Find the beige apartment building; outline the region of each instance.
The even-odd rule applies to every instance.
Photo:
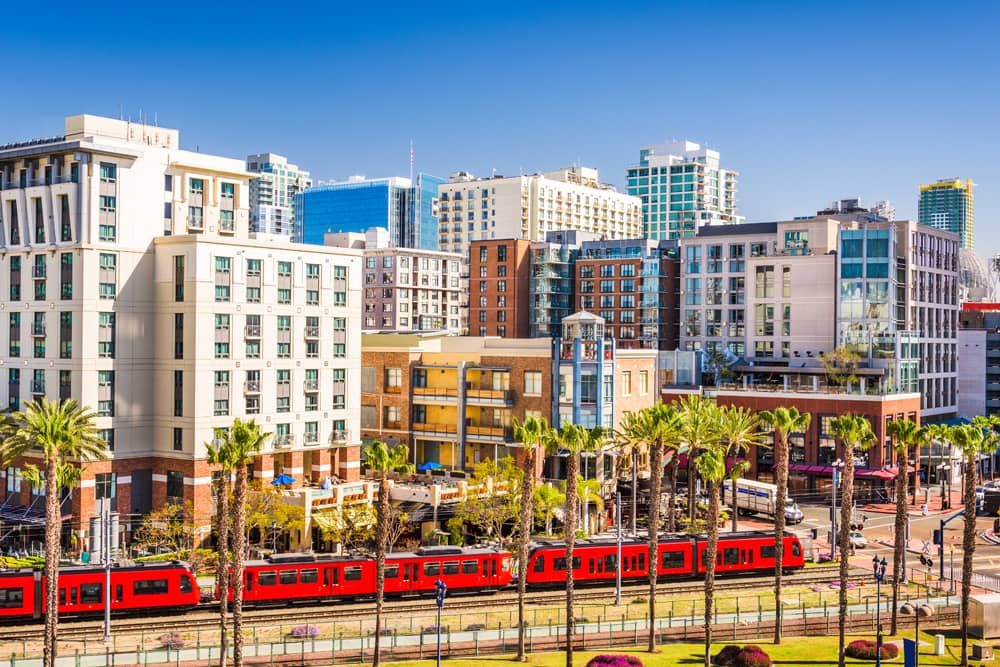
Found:
[[[249,178],[242,161],[180,149],[178,131],[87,115],[68,117],[63,136],[0,146],[0,353],[0,371],[9,389],[0,395],[0,409],[17,410],[36,397],[73,398],[96,411],[99,430],[111,449],[111,460],[90,465],[64,505],[65,525],[84,537],[97,499],[110,498],[128,531],[138,517],[168,502],[192,501],[199,530],[206,534],[210,515],[212,470],[205,460],[205,445],[235,418],[255,418],[272,437],[252,473],[265,482],[284,471],[301,483],[333,475],[347,479],[359,477],[359,401],[346,389],[360,374],[361,253],[352,250],[292,244],[285,238],[249,232]],[[21,483],[21,462],[3,470],[3,508],[19,508],[28,527],[41,509],[38,492]]]

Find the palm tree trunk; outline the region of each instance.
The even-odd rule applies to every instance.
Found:
[[[782,586],[783,540],[785,525],[785,500],[787,493],[787,436],[781,432],[776,439],[774,452],[776,483],[775,514],[775,569],[774,580],[775,602],[775,615],[774,644],[780,644],[782,639],[782,602],[781,598]]]
[[[533,498],[535,474],[535,452],[533,444],[525,443],[524,473],[521,492],[521,509],[518,560],[518,645],[517,660],[523,662],[527,661],[525,629],[525,605],[527,566],[530,540],[533,521]]]
[[[731,479],[732,485],[732,532],[734,533],[738,532],[738,477]],[[735,465],[735,458],[734,463]]]
[[[244,567],[246,543],[246,528],[247,465],[241,462],[236,468],[236,473],[234,487],[234,503],[235,509],[232,528],[233,561],[232,566],[233,578],[233,667],[243,667],[243,617],[244,579]]]
[[[45,557],[46,601],[43,656],[43,667],[54,667],[57,656],[58,642],[57,638],[58,626],[58,573],[61,533],[61,512],[58,494],[58,457],[50,456],[46,461],[45,491],[46,495],[45,510],[46,514],[45,535]]]
[[[704,618],[705,640],[704,667],[711,667],[712,621],[716,564],[716,556],[718,549],[719,530],[717,518],[720,510],[720,490],[717,483],[711,480],[707,482],[709,499],[708,516],[706,521],[707,533],[707,543],[704,560],[706,569],[704,592],[705,592],[705,609]]]
[[[697,474],[695,463],[695,452],[692,447],[688,452],[687,472],[688,500],[689,525],[693,530],[696,526],[697,508],[695,481]]]
[[[217,547],[218,559],[216,577],[219,602],[219,616],[220,646],[219,667],[226,667],[228,655],[228,627],[229,561],[228,557],[229,549],[229,491],[228,474],[223,472],[217,483],[216,496],[217,527],[218,543]]]
[[[897,631],[898,615],[898,601],[899,585],[902,578],[902,559],[904,544],[907,509],[906,502],[906,491],[908,484],[908,473],[907,454],[905,449],[898,454],[897,463],[896,498],[896,512],[894,530],[893,576],[892,591],[891,635],[895,635]]]
[[[658,441],[654,441],[649,448],[650,466],[650,502],[648,532],[649,594],[648,652],[655,652],[657,647],[656,630],[656,594],[659,559],[658,554],[658,543],[660,504],[662,481],[662,444]]]
[[[839,667],[844,667],[846,658],[844,654],[848,605],[847,585],[849,576],[850,530],[851,507],[853,503],[854,459],[849,443],[845,443],[844,459],[843,482],[841,495],[839,537],[840,557],[839,572],[840,576],[838,633],[839,641],[838,660]],[[876,604],[882,604],[879,599]]]
[[[374,641],[373,667],[378,667],[381,663],[380,649],[381,645],[383,608],[384,600],[384,573],[387,544],[387,534],[386,530],[389,511],[389,494],[386,473],[382,473],[380,477],[379,495],[377,507],[376,552],[376,623]]]
[[[676,531],[676,514],[675,501],[677,490],[677,480],[679,465],[678,453],[675,451],[670,464],[670,502],[667,509],[667,523],[666,528],[667,532],[672,532]]]
[[[567,458],[566,506],[565,517],[565,537],[567,570],[566,593],[566,636],[567,640],[566,653],[566,667],[573,667],[573,643],[575,624],[573,605],[574,601],[574,548],[576,524],[577,476],[578,467],[577,454],[571,453]]]
[[[962,640],[961,649],[961,667],[968,667],[968,651],[969,610],[971,590],[971,580],[975,547],[976,529],[976,496],[975,492],[976,480],[976,454],[966,454],[963,478],[964,490],[964,523],[963,546],[962,580],[960,616]]]

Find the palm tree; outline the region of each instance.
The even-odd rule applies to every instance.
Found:
[[[377,441],[364,448],[364,458],[368,469],[374,473],[379,483],[378,503],[376,509],[376,625],[374,639],[373,667],[378,667],[381,663],[380,646],[383,629],[382,624],[384,597],[384,574],[386,553],[389,547],[387,529],[390,511],[390,499],[387,481],[391,472],[406,465],[408,460],[408,448],[401,443],[390,449],[386,443]]]
[[[783,541],[785,525],[785,501],[787,496],[788,474],[789,437],[793,433],[807,431],[811,422],[811,415],[807,413],[800,413],[796,407],[779,407],[774,410],[760,412],[760,421],[774,429],[774,454],[776,490],[775,507],[775,575],[774,579],[775,603],[775,618],[774,643],[780,644],[782,637],[782,603],[781,598],[783,551]]]
[[[232,548],[233,615],[233,667],[243,667],[243,630],[244,566],[247,538],[246,534],[248,467],[261,452],[265,442],[273,434],[262,432],[259,425],[253,419],[246,421],[237,418],[228,430],[219,429],[216,436],[221,440],[218,447],[228,465],[235,474],[233,489],[233,503],[235,510],[232,520],[231,532]]]
[[[543,418],[528,416],[523,423],[516,419],[512,420],[514,442],[521,442],[524,454],[523,467],[524,474],[521,487],[520,526],[518,541],[518,646],[517,661],[527,661],[525,635],[525,616],[526,572],[533,521],[533,502],[535,490],[536,469],[536,453],[545,432],[549,429],[547,421]]]
[[[535,489],[534,505],[539,518],[544,522],[546,535],[552,535],[552,522],[555,515],[555,510],[565,505],[566,497],[564,493],[554,486],[550,484],[544,484]]]
[[[841,522],[839,539],[841,553],[840,564],[839,611],[839,666],[844,667],[845,661],[844,651],[847,614],[847,587],[850,565],[848,556],[850,549],[850,523],[853,500],[854,467],[855,451],[868,449],[875,443],[875,436],[870,423],[866,417],[857,415],[842,415],[831,420],[831,434],[841,442],[844,463],[841,487]]]
[[[216,429],[214,444],[206,444],[207,460],[209,464],[220,466],[221,470],[215,484],[218,557],[216,572],[216,580],[219,602],[219,612],[220,644],[219,667],[225,667],[228,656],[228,641],[227,630],[228,622],[229,568],[230,516],[230,481],[233,470],[230,448],[226,447],[226,429]]]
[[[745,452],[749,452],[752,447],[764,447],[764,440],[759,428],[759,418],[756,413],[747,409],[733,406],[722,408],[720,428],[720,439],[725,448],[724,458],[733,458],[733,465],[727,476],[732,482],[732,532],[738,532],[738,509],[738,480],[750,467],[749,461],[736,461],[737,457]]]
[[[29,454],[40,454],[44,471],[45,505],[45,543],[46,553],[44,571],[46,586],[43,667],[53,667],[56,661],[58,621],[58,570],[62,521],[59,496],[60,482],[69,482],[74,475],[66,467],[75,462],[83,463],[94,460],[107,458],[107,446],[94,424],[95,414],[88,408],[80,407],[76,400],[52,401],[44,398],[27,403],[24,410],[15,413],[6,418],[0,430],[0,456],[5,466]]]
[[[646,410],[637,412],[626,412],[620,420],[619,427],[614,433],[614,438],[617,444],[617,457],[620,462],[627,462],[632,478],[631,486],[632,514],[631,520],[633,536],[636,535],[638,496],[638,474],[640,470],[641,461],[647,459],[650,447],[650,441],[643,424],[647,420]]]
[[[600,494],[601,488],[600,482],[596,479],[585,479],[581,476],[578,476],[578,494],[582,511],[582,526],[584,540],[588,538],[590,533],[589,520],[589,504],[593,502],[599,515],[603,509],[603,499]]]
[[[695,461],[702,449],[712,444],[717,439],[718,417],[717,407],[712,399],[699,395],[689,394],[681,398],[676,404],[678,412],[681,416],[679,440],[686,445],[688,458],[688,506],[690,525],[692,529],[696,524],[696,513],[697,507],[695,489],[696,468]]]
[[[726,476],[726,468],[725,464],[727,445],[720,439],[713,442],[705,442],[696,463],[700,477],[705,482],[708,499],[708,508],[706,524],[707,534],[707,543],[703,559],[706,571],[704,592],[705,596],[704,624],[705,634],[705,642],[704,663],[705,667],[711,667],[712,619],[716,563],[719,534],[718,518],[720,510],[720,487]]]
[[[892,440],[892,445],[896,455],[897,466],[896,489],[896,508],[894,534],[891,628],[890,634],[895,635],[897,631],[898,601],[899,585],[902,578],[902,557],[906,547],[904,543],[906,530],[907,508],[906,502],[908,485],[908,468],[909,452],[927,441],[929,432],[911,420],[890,421],[886,425],[886,433]]]
[[[583,426],[566,423],[558,431],[550,430],[545,438],[546,452],[553,455],[565,452],[566,460],[566,494],[565,517],[566,570],[567,574],[566,587],[567,592],[566,601],[567,608],[566,631],[567,640],[566,659],[566,667],[573,667],[573,642],[575,623],[573,608],[574,592],[574,556],[573,551],[576,530],[577,480],[580,454],[598,451],[603,442],[604,433],[602,428],[587,429]]]

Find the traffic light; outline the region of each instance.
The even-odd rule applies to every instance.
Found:
[[[942,544],[942,534],[940,529],[934,529],[933,532],[932,543],[938,545]]]

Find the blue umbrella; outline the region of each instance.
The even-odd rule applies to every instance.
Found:
[[[443,468],[442,464],[433,461],[429,461],[417,467],[417,470],[423,472],[431,470]]]
[[[272,485],[277,486],[287,486],[292,484],[296,481],[294,478],[286,474],[282,473],[271,482]]]

